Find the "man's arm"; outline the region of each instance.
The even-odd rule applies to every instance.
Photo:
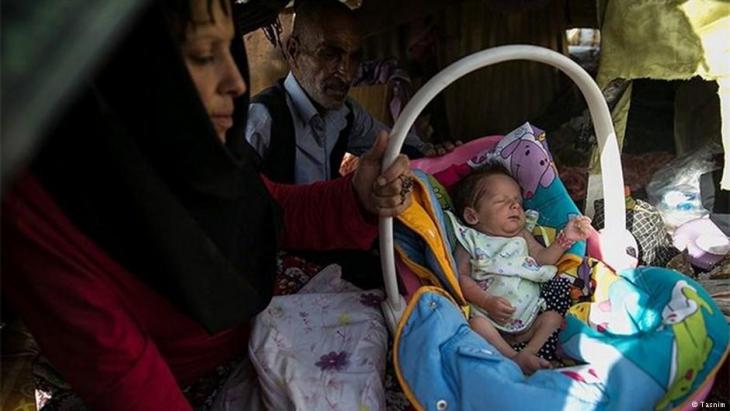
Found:
[[[347,103],[353,112],[353,122],[349,138],[348,147],[348,151],[356,156],[360,155],[369,149],[373,145],[377,133],[382,130],[389,132],[389,128],[381,122],[375,119],[356,102],[352,99],[348,99]],[[415,151],[422,156],[425,144],[415,133],[412,128],[407,135],[404,143],[405,151],[408,155]],[[407,153],[409,148],[411,153]]]
[[[249,106],[245,137],[248,142],[256,151],[259,155],[263,158],[269,149],[271,140],[271,129],[272,119],[268,110],[263,104],[257,103],[251,103]]]

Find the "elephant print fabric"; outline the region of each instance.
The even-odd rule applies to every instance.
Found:
[[[544,132],[528,123],[525,123],[502,138],[493,149],[479,153],[471,159],[468,163],[472,169],[476,169],[488,162],[497,161],[503,164],[517,181],[523,190],[523,197],[527,200],[533,198],[540,186],[546,188],[551,186],[557,175],[555,166],[547,144]]]
[[[544,132],[528,123],[525,123],[502,138],[492,150],[482,152],[473,157],[469,162],[471,168],[476,169],[487,162],[498,161],[505,166],[523,189],[523,197],[527,200],[533,198],[540,186],[546,188],[551,186],[557,175],[552,157],[548,148]]]
[[[554,180],[556,175],[555,168],[547,150],[541,145],[538,139],[545,141],[544,133],[536,137],[532,132],[532,129],[528,130],[521,129],[524,133],[508,144],[499,151],[501,158],[509,160],[509,168],[512,175],[519,183],[523,190],[523,194],[526,199],[533,197],[539,185],[543,187],[549,187]]]

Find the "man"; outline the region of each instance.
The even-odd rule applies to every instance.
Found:
[[[246,138],[262,157],[264,174],[276,182],[303,184],[339,177],[340,164],[346,152],[359,156],[372,146],[378,131],[388,128],[373,118],[359,105],[347,96],[360,62],[362,37],[357,31],[354,15],[347,6],[336,0],[306,2],[297,8],[291,35],[286,43],[285,52],[291,71],[283,81],[257,95],[250,106]],[[412,157],[440,154],[454,148],[452,143],[439,148],[423,142],[411,132],[405,140],[404,152]]]

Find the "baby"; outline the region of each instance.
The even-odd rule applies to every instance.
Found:
[[[585,240],[591,227],[588,217],[579,217],[570,221],[549,247],[542,247],[525,228],[525,219],[520,186],[501,165],[490,165],[463,178],[454,188],[453,197],[456,210],[466,224],[462,225],[454,215],[449,213],[458,242],[455,255],[463,294],[472,307],[471,327],[506,356],[515,361],[526,375],[539,369],[551,367],[549,362],[537,356],[538,351],[561,325],[563,318],[557,311],[545,310],[545,300],[540,296],[541,284],[555,278],[558,269],[553,265],[575,241]],[[511,347],[524,342],[525,348],[518,352]]]

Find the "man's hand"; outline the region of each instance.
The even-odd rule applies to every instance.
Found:
[[[426,143],[422,154],[426,157],[435,157],[443,155],[454,150],[458,146],[462,145],[462,141],[458,140],[453,143],[449,141],[437,144]]]
[[[357,197],[364,209],[373,214],[383,217],[391,217],[396,216],[406,209],[412,202],[411,191],[414,183],[410,171],[408,158],[404,155],[399,155],[393,163],[385,172],[381,174],[381,161],[387,147],[388,134],[382,130],[378,135],[372,148],[361,156],[352,181]]]
[[[502,324],[507,322],[515,312],[515,308],[510,304],[508,300],[502,297],[489,295],[482,303],[482,308],[488,313],[490,318],[496,322]]]

